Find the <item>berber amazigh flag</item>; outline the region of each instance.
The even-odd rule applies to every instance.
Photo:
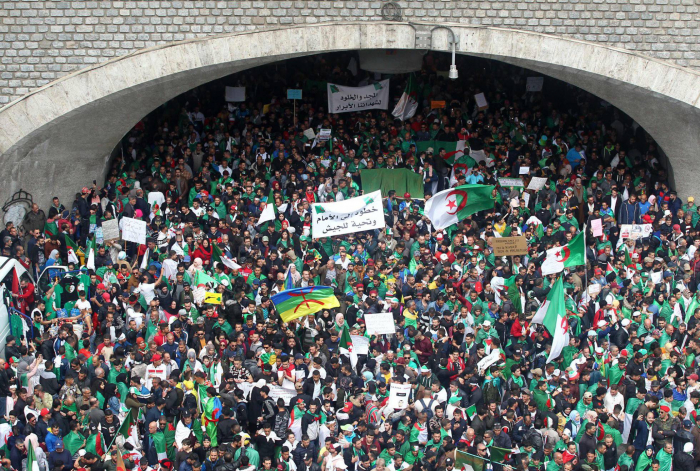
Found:
[[[541,324],[546,328],[552,338],[553,342],[547,362],[548,363],[557,358],[561,352],[569,343],[569,335],[562,276],[560,276],[555,282],[547,296],[545,301],[539,308],[531,322],[533,324]]]
[[[495,187],[491,185],[483,185],[474,184],[470,185],[464,185],[442,191],[438,193],[428,200],[425,206],[425,213],[431,220],[435,229],[440,230],[457,223],[471,215],[483,210],[492,209],[495,201],[492,197],[492,192]]]
[[[561,272],[566,267],[585,265],[585,253],[584,230],[577,235],[569,243],[561,247],[557,247],[547,250],[546,254],[546,258],[543,262],[541,268],[543,276],[549,274]]]

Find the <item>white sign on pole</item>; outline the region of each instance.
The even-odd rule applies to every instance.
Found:
[[[528,92],[537,92],[542,91],[544,81],[544,77],[527,77],[526,90]]]
[[[312,233],[314,239],[363,231],[382,228],[386,226],[382,205],[381,192],[380,190],[361,196],[338,202],[312,204]]]
[[[231,87],[227,86],[225,89],[225,101],[230,102],[241,102],[245,101],[245,95],[246,87]]]
[[[120,239],[119,222],[117,219],[107,220],[102,222],[103,239],[107,241],[111,240]]]
[[[366,332],[370,335],[387,335],[396,333],[396,328],[392,312],[387,313],[367,314],[364,317],[366,325]]]
[[[364,336],[355,335],[351,335],[352,345],[353,343],[353,349],[356,354],[362,354],[366,355],[369,354],[369,339]]]
[[[340,113],[351,112],[375,109],[388,109],[390,81],[388,79],[362,87],[350,87],[329,83],[327,84],[328,102],[328,109],[330,113]]]
[[[476,101],[477,107],[480,109],[484,109],[489,107],[488,103],[483,92],[478,94],[474,95]]]
[[[126,217],[121,220],[122,228],[122,238],[126,241],[135,242],[141,244],[146,244],[147,226],[147,222],[140,220]]]
[[[541,177],[532,177],[530,182],[527,188],[529,190],[533,190],[538,191],[542,189],[546,183],[547,182],[547,178]]]
[[[629,238],[635,240],[648,237],[652,234],[652,224],[621,224],[620,227],[620,236],[623,240]]]
[[[411,390],[411,384],[396,384],[392,383],[390,391],[389,400],[387,406],[394,409],[406,409],[409,405],[410,396]]]

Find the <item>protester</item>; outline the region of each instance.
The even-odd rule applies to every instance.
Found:
[[[56,198],[46,212],[35,205],[27,215],[25,241],[11,225],[3,234],[8,255],[20,258],[27,243],[32,274],[52,266],[47,283],[7,283],[15,307],[29,317],[25,328],[14,320],[0,369],[0,409],[4,410],[4,469],[105,469],[205,471],[372,471],[486,469],[534,471],[691,469],[698,464],[700,303],[695,295],[700,281],[700,212],[691,195],[682,200],[671,188],[660,150],[638,125],[586,93],[546,80],[542,92],[525,92],[525,77],[516,69],[472,59],[469,78],[452,82],[434,71],[444,69],[444,56],[428,54],[421,74],[390,77],[394,102],[405,88],[417,105],[416,113],[396,108],[403,122],[385,109],[336,114],[327,112],[327,80],[336,85],[375,85],[374,74],[347,69],[344,56],[312,57],[236,75],[250,96],[244,102],[224,103],[223,81],[195,90],[169,102],[134,127],[111,162],[104,185],[79,188],[70,211]],[[326,202],[377,209],[378,228],[358,227],[331,237],[314,237]],[[380,200],[369,197],[368,170],[389,170]],[[286,100],[286,88],[303,88],[302,100]],[[419,175],[419,183],[406,191],[395,189]],[[484,92],[489,107],[478,107],[474,95]],[[386,331],[376,333],[378,318]]]

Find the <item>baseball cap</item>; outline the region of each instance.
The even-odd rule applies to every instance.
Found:
[[[50,415],[50,411],[46,408],[42,408],[40,412],[41,416],[46,416]]]
[[[162,359],[160,354],[157,353],[153,355],[152,360],[153,361],[158,361]]]

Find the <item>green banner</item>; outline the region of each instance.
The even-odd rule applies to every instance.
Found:
[[[390,190],[395,190],[398,198],[403,198],[405,193],[409,193],[413,199],[424,199],[424,191],[422,175],[407,169],[403,168],[401,169],[365,169],[360,172],[362,187],[365,194],[380,190],[384,199]]]

